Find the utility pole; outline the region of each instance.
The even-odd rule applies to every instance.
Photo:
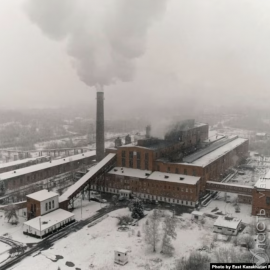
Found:
[[[41,217],[39,218],[40,228],[40,237],[42,240],[42,236],[41,225]]]
[[[82,219],[82,196],[81,198],[81,221]]]

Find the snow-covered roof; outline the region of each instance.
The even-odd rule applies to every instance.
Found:
[[[143,178],[147,178],[148,175],[152,173],[151,171],[147,170],[143,170],[130,168],[122,167],[115,167],[110,171],[109,170],[108,174],[112,174],[126,176],[130,177]]]
[[[49,191],[45,189],[44,189],[28,195],[26,197],[33,199],[37,201],[41,201],[40,202],[54,197],[59,196],[57,193]]]
[[[92,157],[96,155],[96,151],[88,151],[90,152],[86,152],[79,154],[71,156],[57,160],[53,160],[50,162],[45,162],[27,167],[19,169],[14,172],[14,171],[7,172],[0,174],[0,180],[5,180],[23,175],[49,168],[68,163],[72,161],[78,161],[88,157]]]
[[[147,179],[152,180],[164,181],[169,182],[174,182],[184,184],[195,185],[200,179],[200,177],[185,175],[168,173],[158,172],[160,171],[156,171],[151,174],[151,175],[147,177]]]
[[[204,213],[203,212],[195,211],[194,211],[190,214],[198,216],[204,216]]]
[[[123,248],[115,248],[115,252],[123,253],[127,253],[129,251],[127,249]]]
[[[186,175],[169,173],[165,173],[157,171],[152,172],[152,171],[136,169],[131,168],[119,167],[115,167],[107,174],[112,174],[130,177],[133,177],[145,179],[163,181],[170,182],[174,182],[193,185],[197,183],[200,179],[200,177],[190,176]]]
[[[35,161],[39,159],[45,158],[47,156],[41,156],[37,158],[28,158],[20,160],[4,163],[1,163],[0,165],[0,169],[5,168],[7,168],[13,166],[24,164],[28,162]]]
[[[69,212],[62,209],[58,209],[56,210],[51,212],[43,216],[37,217],[25,222],[23,224],[31,227],[39,231],[41,227],[41,231],[45,230],[57,224],[66,219],[74,217],[74,214]]]
[[[101,169],[117,155],[113,153],[110,153],[102,160],[96,165],[90,168],[89,172],[88,172],[74,184],[71,186],[69,188],[65,193],[60,196],[59,201],[60,202],[67,200],[74,192],[84,184],[94,175]]]
[[[247,141],[247,139],[241,138],[236,138],[236,139],[221,147],[209,153],[193,162],[192,164],[198,166],[204,167],[208,165],[212,162],[217,159],[236,148],[237,147]]]
[[[223,227],[231,229],[237,229],[237,228],[241,222],[241,219],[234,218],[226,216],[219,216],[216,221],[215,220],[214,226],[221,227]]]
[[[122,189],[118,191],[120,192],[118,193],[123,193],[130,194],[132,192],[129,190]]]
[[[255,187],[261,189],[268,189],[266,190],[270,189],[270,170],[269,170],[264,177],[260,177],[259,179],[254,186]]]

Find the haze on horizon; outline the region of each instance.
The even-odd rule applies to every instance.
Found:
[[[270,2],[265,0],[260,1],[244,0],[235,1],[231,0],[202,0],[168,0],[161,16],[147,27],[144,52],[134,60],[135,67],[133,78],[129,81],[124,82],[120,80],[111,85],[105,86],[106,113],[126,113],[130,111],[136,112],[176,110],[180,108],[204,110],[208,106],[242,106],[267,107],[270,96],[270,79],[268,75],[270,71],[270,53],[268,46],[270,39],[268,27],[270,19],[267,15],[270,11]],[[95,104],[95,89],[82,82],[77,74],[73,60],[66,52],[66,39],[58,41],[51,39],[35,24],[30,20],[25,8],[28,0],[10,0],[0,2],[0,106],[4,108],[78,106],[82,104],[91,106]],[[102,31],[97,24],[96,31]]]

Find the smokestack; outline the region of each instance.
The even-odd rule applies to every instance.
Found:
[[[151,136],[151,126],[149,125],[147,126],[146,127],[146,138],[150,138]]]
[[[96,124],[96,159],[98,162],[102,160],[104,157],[105,150],[104,147],[105,142],[104,141],[104,92],[101,90],[103,89],[98,89],[97,94],[97,105]]]

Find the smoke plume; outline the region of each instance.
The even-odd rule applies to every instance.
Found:
[[[28,0],[26,7],[26,11],[31,21],[37,25],[47,36],[55,40],[66,42],[67,53],[73,58],[73,65],[82,81],[88,85],[101,87],[115,83],[117,81],[128,81],[132,80],[135,69],[135,60],[143,54],[146,48],[146,38],[148,29],[154,21],[160,19],[166,7],[166,0],[62,0]]]

